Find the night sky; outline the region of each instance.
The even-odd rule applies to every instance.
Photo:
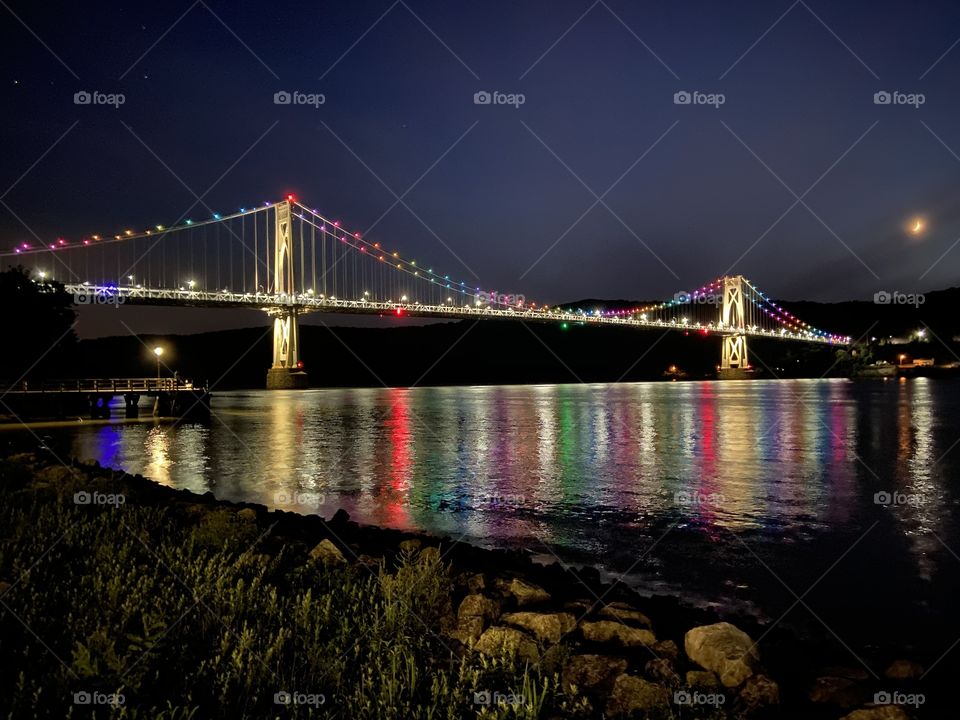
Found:
[[[955,2],[623,2],[428,2],[417,0],[323,3],[34,3],[7,0],[0,9],[3,110],[0,244],[102,233],[230,211],[291,192],[350,227],[478,285],[553,304],[584,297],[661,299],[727,272],[744,274],[775,298],[813,300],[870,299],[876,290],[922,291],[955,285],[960,254],[960,92],[960,6]],[[266,322],[257,312],[127,309],[123,320],[137,331],[183,332]],[[123,333],[115,310],[98,310],[81,319],[84,335]],[[122,106],[74,104],[80,91],[124,94]],[[276,105],[278,91],[324,94],[323,105]],[[722,93],[723,105],[675,104],[676,92]],[[474,104],[481,91],[524,94],[523,105]],[[880,91],[922,95],[923,104],[875,104]],[[918,215],[929,225],[918,238],[904,229]]]

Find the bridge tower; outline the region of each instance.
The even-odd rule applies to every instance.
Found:
[[[307,376],[299,363],[299,339],[297,310],[293,305],[295,293],[293,260],[292,211],[290,200],[284,200],[275,206],[274,293],[287,298],[289,307],[269,311],[274,321],[272,366],[267,373],[267,389],[286,389],[303,388],[308,386]]]
[[[720,324],[724,334],[723,338],[720,377],[745,377],[745,371],[749,368],[746,333],[746,318],[744,308],[744,278],[740,275],[723,277],[723,300],[721,309]]]

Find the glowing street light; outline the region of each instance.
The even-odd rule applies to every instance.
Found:
[[[195,287],[196,283],[194,280],[189,280],[187,283],[187,284],[191,290],[192,289]]]
[[[157,374],[158,386],[161,377],[160,373],[161,373],[160,367],[161,357],[164,351],[163,347],[157,346],[153,348],[153,352],[156,356],[157,368]]]

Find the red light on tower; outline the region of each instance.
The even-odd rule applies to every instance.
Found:
[[[286,195],[286,200],[291,202],[295,202],[295,195],[291,193]]]

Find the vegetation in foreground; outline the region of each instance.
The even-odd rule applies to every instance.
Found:
[[[241,512],[215,508],[191,514],[191,507],[141,507],[112,498],[109,486],[94,490],[62,468],[39,481],[25,466],[4,462],[0,468],[3,487],[0,610],[2,614],[0,697],[7,717],[248,718],[321,716],[351,718],[535,717],[576,712],[555,674],[514,659],[452,653],[439,631],[450,614],[451,580],[438,554],[402,553],[396,566],[325,567],[321,559],[274,542]],[[519,702],[478,707],[473,694],[491,691]],[[74,494],[88,492],[89,504],[76,504]]]

